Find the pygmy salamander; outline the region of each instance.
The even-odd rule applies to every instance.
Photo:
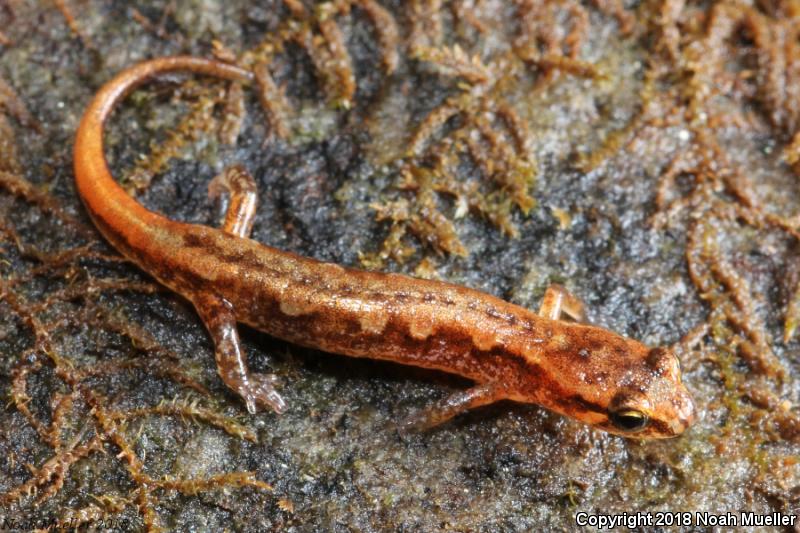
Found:
[[[550,286],[538,313],[466,287],[389,273],[368,272],[318,261],[264,245],[249,239],[255,208],[255,181],[239,166],[212,181],[211,192],[227,191],[231,199],[222,229],[173,221],[141,206],[114,181],[104,158],[103,126],[116,104],[134,87],[163,72],[186,71],[242,82],[253,82],[253,73],[233,65],[193,56],[155,58],[124,70],[99,90],[82,117],[74,145],[74,167],[77,189],[96,227],[117,250],[167,287],[191,301],[214,341],[218,371],[224,383],[242,397],[250,413],[265,405],[281,413],[287,406],[274,387],[274,376],[249,372],[237,331],[237,321],[296,344],[344,355],[388,360],[458,374],[477,383],[416,416],[409,424],[426,427],[438,424],[463,411],[503,399],[537,404],[609,432],[642,438],[664,438],[681,434],[695,417],[693,402],[683,383],[677,357],[667,348],[652,348],[604,329],[584,323],[582,304],[561,286]],[[561,320],[564,312],[576,321]]]

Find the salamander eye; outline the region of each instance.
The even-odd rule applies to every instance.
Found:
[[[648,417],[643,413],[639,411],[631,409],[625,409],[618,411],[609,413],[609,417],[614,426],[618,429],[625,432],[637,432],[643,430],[647,425],[649,421]]]

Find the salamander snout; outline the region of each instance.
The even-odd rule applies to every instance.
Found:
[[[687,390],[682,385],[683,389],[682,395],[674,405],[676,416],[670,421],[670,428],[674,435],[679,435],[691,425],[696,418],[696,412],[693,400]]]

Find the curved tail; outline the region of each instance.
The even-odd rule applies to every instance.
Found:
[[[104,153],[103,132],[104,123],[115,107],[132,89],[161,73],[184,71],[237,81],[253,81],[253,73],[239,67],[217,61],[190,56],[172,56],[142,62],[121,72],[99,90],[84,113],[76,134],[74,149],[74,170],[77,190],[92,218],[106,238],[117,244],[113,228],[131,224],[135,226],[152,222],[163,217],[144,208],[128,195],[113,178],[107,165]]]

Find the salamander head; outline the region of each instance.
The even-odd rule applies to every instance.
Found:
[[[650,372],[650,378],[644,387],[620,387],[611,399],[608,406],[608,421],[603,428],[610,432],[636,438],[667,438],[679,435],[692,424],[696,416],[693,400],[681,380],[681,373],[678,359],[673,352],[665,348],[661,347],[648,350],[642,372]]]
[[[666,438],[678,436],[691,425],[695,418],[695,408],[692,398],[682,382],[679,361],[673,352],[663,347],[649,349],[634,341],[624,339],[628,347],[628,370],[618,374],[617,382],[609,387],[605,396],[605,420],[597,420],[593,425],[612,433],[634,438]]]
[[[592,326],[574,326],[574,334],[569,335],[571,341],[561,345],[559,350],[547,350],[547,356],[540,358],[531,374],[544,371],[549,377],[551,394],[539,399],[538,403],[602,430],[627,437],[644,439],[676,437],[693,423],[695,416],[695,408],[691,396],[682,382],[678,359],[672,351],[666,348],[649,348],[638,342]]]

